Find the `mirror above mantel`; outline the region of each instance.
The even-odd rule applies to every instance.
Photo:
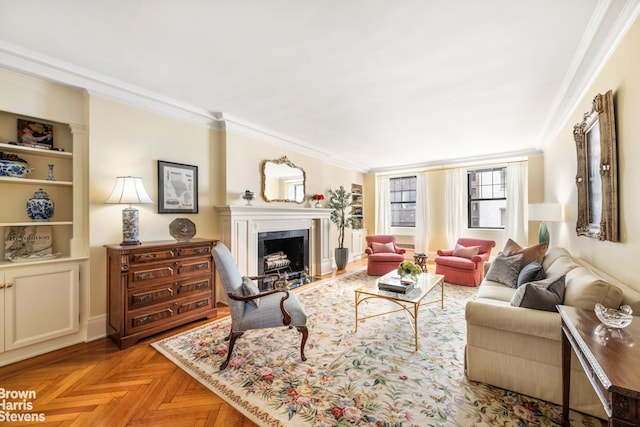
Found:
[[[264,160],[262,170],[262,196],[266,202],[286,202],[302,204],[305,200],[305,196],[306,174],[304,170],[294,164],[285,156],[275,160]]]

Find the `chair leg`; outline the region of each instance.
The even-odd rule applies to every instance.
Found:
[[[304,361],[308,360],[304,354],[304,349],[308,336],[308,328],[305,326],[296,326],[297,330],[302,333],[301,350],[301,359]]]
[[[229,339],[229,343],[228,354],[226,360],[221,364],[220,369],[221,371],[226,369],[231,358],[235,343],[236,339],[243,335],[244,332],[230,332],[229,336],[225,339]]]

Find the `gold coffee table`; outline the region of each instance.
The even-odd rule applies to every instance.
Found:
[[[398,293],[390,291],[380,290],[377,283],[389,275],[396,275],[395,270],[386,275],[374,280],[355,290],[355,314],[356,320],[355,327],[355,331],[357,331],[359,321],[401,311],[404,311],[414,332],[416,350],[418,350],[418,315],[420,306],[440,302],[442,308],[444,308],[444,276],[435,274],[425,273],[418,276],[418,282],[411,291],[404,293]],[[359,318],[358,307],[361,302],[376,298],[392,301],[401,308],[394,310]],[[441,287],[440,298],[434,300],[424,301],[425,296],[438,285]]]

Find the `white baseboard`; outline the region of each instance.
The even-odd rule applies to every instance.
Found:
[[[87,332],[86,336],[87,338],[87,342],[93,341],[107,336],[106,332],[107,330],[107,317],[105,313],[104,315],[96,316],[88,319],[87,326]]]

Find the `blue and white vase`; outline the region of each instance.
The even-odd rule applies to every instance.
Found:
[[[27,202],[26,207],[29,218],[34,221],[48,221],[53,216],[54,210],[54,204],[45,191],[39,188]]]

